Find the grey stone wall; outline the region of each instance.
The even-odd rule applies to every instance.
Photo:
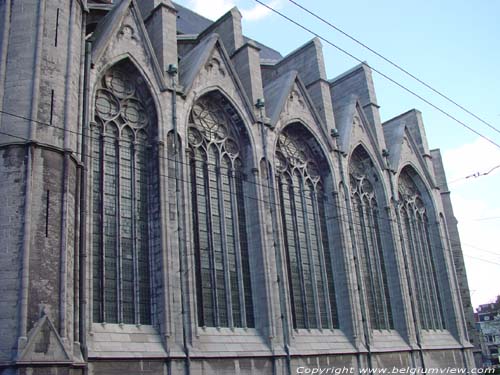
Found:
[[[0,214],[0,236],[1,240],[0,253],[0,271],[2,287],[2,296],[0,300],[0,331],[3,337],[0,341],[0,362],[4,363],[10,361],[15,351],[17,343],[19,304],[18,298],[20,285],[21,265],[22,258],[21,253],[23,239],[22,230],[24,224],[23,215],[25,202],[24,197],[25,189],[26,151],[24,147],[14,145],[0,148],[0,171]]]
[[[361,65],[332,81],[327,81],[320,42],[313,40],[275,64],[261,65],[256,45],[244,42],[239,10],[233,9],[198,36],[190,36],[179,64],[180,75],[172,77],[165,73],[168,64],[177,62],[174,6],[168,1],[123,1],[113,6],[98,5],[99,15],[109,10],[92,36],[91,69],[87,76],[84,67],[81,1],[29,1],[0,3],[0,108],[26,118],[0,116],[0,226],[0,276],[4,291],[0,299],[0,371],[9,374],[79,374],[85,365],[89,374],[292,374],[302,367],[409,367],[471,366],[462,304],[467,286],[458,260],[461,250],[456,246],[449,252],[445,239],[457,240],[450,202],[439,187],[444,171],[433,169],[420,113],[413,110],[382,125],[369,67]],[[158,121],[149,161],[157,167],[154,183],[158,198],[150,202],[152,235],[153,324],[146,327],[92,322],[91,256],[79,258],[78,248],[92,254],[89,207],[80,207],[80,197],[91,200],[91,191],[80,192],[80,169],[85,155],[81,154],[83,103],[83,79],[89,81],[89,123],[93,118],[95,87],[107,68],[124,59],[130,59],[149,88]],[[248,181],[245,188],[256,328],[198,327],[197,316],[190,195],[185,154],[189,114],[194,103],[205,94],[226,100],[246,141],[242,151]],[[269,172],[273,183],[276,143],[281,132],[291,126],[301,128],[314,139],[314,152],[323,154],[328,205],[328,232],[335,261],[334,274],[340,328],[299,330],[292,328],[280,219],[275,209],[276,190],[266,188]],[[366,323],[366,305],[359,265],[359,247],[353,239],[352,207],[349,196],[349,159],[358,145],[368,151],[377,172],[381,217],[385,224],[382,237],[395,325],[393,330],[375,332]],[[407,273],[398,212],[398,180],[400,171],[409,164],[419,176],[432,223],[441,292],[446,306],[446,330],[420,330],[412,295],[412,275]],[[171,141],[174,127],[178,133],[180,148],[178,171],[172,161]],[[81,209],[87,221],[87,232],[79,233],[79,216]],[[262,96],[267,104],[262,114],[253,104]],[[447,229],[439,223],[440,214],[446,216]],[[83,320],[85,331],[79,333],[80,316]],[[86,295],[86,303],[80,305],[79,295]],[[88,270],[79,281],[79,269]]]

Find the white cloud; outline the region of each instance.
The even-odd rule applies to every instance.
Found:
[[[258,4],[252,8],[246,9],[241,10],[242,14],[244,20],[249,21],[255,21],[260,20],[270,15],[272,11],[268,8],[260,4]],[[271,7],[275,9],[281,7],[281,0],[272,0],[267,4]]]
[[[210,19],[215,20],[223,15],[232,8],[241,3],[241,1],[235,0],[190,0],[189,5],[192,10]],[[271,14],[271,10],[259,4],[257,4],[250,8],[240,8],[244,21],[255,21],[263,19]],[[271,0],[268,4],[270,7],[279,8],[283,0]]]
[[[500,164],[500,150],[492,144],[482,138],[478,138],[472,143],[464,145],[458,148],[447,151],[443,156],[446,168],[449,183],[455,181],[462,183],[465,179],[464,177],[477,173],[483,173],[488,171],[495,166]],[[499,167],[488,176],[491,176],[500,172]],[[469,177],[470,180],[475,177]]]
[[[484,139],[477,139],[476,141],[448,151],[443,154],[443,159],[449,183],[455,216],[459,223],[459,229],[473,305],[476,307],[481,304],[487,303],[500,293],[500,285],[494,281],[494,276],[500,272],[500,220],[491,218],[500,217],[500,204],[498,198],[498,188],[500,184],[500,167],[486,176],[463,178],[478,173],[485,173],[500,163],[500,151]]]
[[[192,10],[197,13],[203,16],[212,20],[216,20],[217,19],[228,11],[235,6],[235,2],[231,0],[209,0],[211,1],[203,0],[190,0],[189,5]]]

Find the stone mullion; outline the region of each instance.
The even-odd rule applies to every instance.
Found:
[[[428,276],[426,267],[422,260],[423,254],[424,256],[422,246],[418,233],[418,220],[416,216],[415,207],[411,207],[411,217],[410,224],[412,236],[412,241],[415,245],[415,259],[418,265],[419,270],[420,270],[418,279],[420,283],[420,293],[421,303],[424,310],[425,316],[425,323],[424,328],[428,329],[432,320],[431,316],[430,307],[428,302],[429,296],[429,291],[427,281]]]
[[[224,193],[221,174],[222,172],[221,160],[219,159],[215,168],[216,184],[216,191],[218,199],[219,215],[219,220],[222,250],[224,282],[226,299],[226,304],[225,308],[226,310],[228,327],[233,327],[232,304],[231,286],[229,266],[228,255],[228,250],[226,244],[227,239],[226,232],[225,214],[224,207],[225,209],[223,193]]]
[[[448,230],[444,222],[444,218],[442,216],[438,222],[437,220],[437,236],[440,237],[439,243],[440,243],[444,252],[448,251],[451,255],[451,245],[449,241],[448,234]],[[442,300],[438,290],[437,291],[438,304],[437,308],[439,319],[439,329],[445,329],[445,326]],[[429,221],[426,215],[424,215],[424,222],[425,234],[431,255],[431,259],[435,259],[432,256],[431,239],[429,231]],[[438,284],[436,265],[433,260],[431,264],[432,265],[433,275],[435,275],[436,289],[438,289]],[[443,236],[441,238],[441,231],[440,226],[444,232]],[[455,278],[455,282],[458,283],[458,282]]]
[[[277,177],[277,182],[279,190],[280,209],[280,213],[282,218],[282,228],[284,243],[286,262],[286,266],[288,279],[291,310],[292,314],[293,323],[297,326],[297,320],[295,308],[296,304],[294,293],[293,279],[290,256],[289,255],[289,248],[288,244],[289,240],[287,233],[287,228],[288,224],[286,218],[286,211],[284,199],[284,191],[283,187],[284,183],[281,177]],[[268,204],[273,204],[270,200]]]
[[[303,309],[304,315],[304,321],[306,328],[310,328],[309,325],[309,321],[307,304],[306,293],[304,282],[304,274],[302,258],[300,242],[298,235],[298,226],[297,215],[291,214],[292,220],[296,252],[297,263],[301,293],[301,301]],[[297,209],[295,199],[295,191],[292,177],[291,181],[291,185],[289,187],[289,195],[291,210],[291,212],[297,212]]]
[[[132,244],[133,264],[134,278],[133,276],[134,298],[134,314],[135,324],[140,324],[140,306],[139,308],[140,300],[139,275],[137,240],[138,237],[137,232],[136,218],[138,207],[137,207],[136,184],[136,179],[138,168],[137,159],[136,155],[138,146],[136,140],[132,145],[131,159],[130,162],[132,167],[131,170],[131,185],[132,189],[131,194],[132,210],[131,214],[132,226]]]
[[[114,164],[114,175],[113,177],[115,184],[113,201],[115,206],[114,219],[115,234],[114,239],[114,249],[112,249],[116,258],[114,266],[115,266],[116,276],[115,281],[116,305],[114,309],[115,316],[117,321],[120,321],[121,316],[120,311],[120,256],[120,242],[118,238],[120,231],[120,224],[119,217],[120,213],[119,186],[119,153],[118,140],[116,137],[105,134],[103,137],[103,167],[102,171],[103,185],[103,201],[102,214],[104,219],[105,215],[106,184],[106,163],[111,162]],[[103,310],[104,317],[103,321],[106,321],[106,314],[108,309],[106,307],[106,291],[107,287],[106,282],[106,245],[104,239],[105,236],[103,227],[103,239],[104,243],[103,250],[103,286],[104,296],[103,303],[104,307]],[[107,159],[106,151],[109,146],[113,151],[114,159],[111,161]],[[105,223],[103,220],[103,226],[105,227]]]
[[[366,211],[364,201],[360,196],[359,201],[358,211],[359,221],[359,228],[362,238],[362,243],[364,255],[364,260],[366,263],[366,270],[367,274],[365,277],[369,280],[369,285],[365,285],[365,288],[369,289],[372,297],[372,301],[373,305],[369,306],[369,310],[373,311],[373,317],[375,321],[370,321],[370,325],[372,329],[376,326],[378,327],[378,321],[379,319],[377,311],[377,297],[375,289],[374,277],[373,275],[374,269],[372,264],[372,260],[370,254],[369,234],[370,228],[367,224]]]
[[[303,221],[304,229],[306,237],[307,251],[309,262],[309,269],[311,280],[313,292],[313,298],[315,310],[316,320],[316,326],[321,329],[321,319],[318,294],[314,266],[314,260],[312,252],[311,239],[311,235],[309,231],[309,222],[306,199],[305,194],[305,183],[304,178],[301,178],[299,182],[300,196],[301,203],[303,215]]]
[[[327,313],[328,324],[328,328],[333,329],[333,322],[331,310],[331,304],[329,295],[328,290],[329,284],[327,276],[327,269],[326,262],[324,258],[323,234],[321,229],[319,209],[317,199],[318,199],[317,194],[315,190],[311,192],[312,196],[311,199],[312,203],[314,223],[317,240],[321,271],[321,275],[323,282],[323,292],[325,300],[325,306]],[[327,248],[326,251],[330,251]]]
[[[99,309],[100,321],[104,323],[105,317],[105,259],[104,236],[104,187],[105,177],[104,169],[105,147],[104,148],[105,138],[102,132],[97,133],[98,140],[99,156],[99,160],[98,160],[100,172],[99,177],[99,204],[100,202],[99,210],[100,230],[99,241],[99,249],[93,249],[99,251],[101,266],[99,278],[100,278],[99,282],[100,288],[99,292],[100,296],[99,300],[100,304]]]
[[[211,154],[207,151],[207,158],[204,163],[204,181],[206,205],[206,216],[209,253],[210,274],[212,294],[213,316],[215,326],[219,328],[219,315],[217,286],[215,262],[215,256],[212,223],[212,201],[210,193],[211,193],[210,174],[209,166],[210,161],[209,156]]]
[[[116,198],[117,206],[115,211],[116,217],[116,235],[115,233],[117,260],[116,259],[117,269],[117,276],[116,280],[117,286],[117,301],[118,323],[123,323],[123,310],[122,301],[123,297],[122,292],[122,249],[120,237],[121,237],[121,174],[122,170],[120,149],[121,151],[120,142],[120,136],[117,137],[119,138],[114,140],[117,163],[116,166]]]
[[[432,244],[429,232],[429,224],[427,218],[424,217],[424,221],[423,223],[425,232],[426,240],[427,245],[429,250],[429,261],[430,259],[433,275],[433,279],[435,283],[437,303],[436,307],[437,309],[437,313],[439,320],[438,322],[439,328],[444,329],[443,315],[441,299],[439,293],[439,288],[435,266],[433,259],[431,244]],[[439,232],[439,227],[438,230],[438,235],[440,235]],[[444,243],[443,246],[447,246]],[[445,227],[442,228],[446,230]]]
[[[389,320],[389,316],[387,308],[387,304],[385,291],[385,287],[383,277],[384,273],[382,267],[380,257],[384,255],[381,252],[381,245],[378,241],[376,232],[377,228],[375,224],[376,219],[373,212],[373,208],[370,204],[367,208],[367,214],[370,225],[371,231],[370,231],[373,248],[373,255],[374,259],[375,267],[377,271],[376,276],[377,283],[380,291],[380,299],[379,303],[382,308],[383,312],[383,316],[378,318],[379,321],[383,321],[384,325],[382,328],[388,329],[390,327]]]
[[[240,226],[238,214],[239,212],[239,207],[237,199],[237,191],[235,178],[240,178],[235,176],[235,171],[233,170],[228,171],[230,187],[230,194],[232,210],[232,215],[234,239],[238,284],[240,305],[241,325],[245,328],[247,327],[246,316],[245,289],[243,279],[243,273],[241,253],[239,227]]]
[[[422,279],[426,292],[426,296],[425,301],[427,305],[428,313],[428,327],[435,329],[434,323],[435,319],[432,303],[434,298],[433,297],[430,272],[429,265],[426,258],[426,254],[425,243],[422,237],[422,229],[423,231],[420,215],[418,212],[415,212],[415,235],[417,243],[419,247],[420,253],[420,257],[419,257],[423,272]]]
[[[379,240],[380,238],[380,226],[375,222],[379,220],[376,215],[375,207],[371,206],[369,212],[370,224],[372,228],[372,236],[373,246],[375,257],[375,261],[377,268],[379,277],[377,278],[378,282],[381,292],[381,297],[382,309],[384,310],[384,314],[383,318],[385,325],[386,330],[391,328],[389,316],[391,313],[387,305],[391,305],[388,300],[387,292],[386,288],[389,286],[385,284],[384,274],[387,278],[387,274],[383,268],[382,270],[382,261],[384,255],[382,249],[382,245]]]
[[[427,260],[428,274],[430,287],[432,290],[431,299],[432,297],[432,309],[434,316],[433,325],[435,329],[440,329],[440,321],[439,304],[437,280],[434,276],[435,275],[434,266],[431,249],[431,244],[428,240],[428,229],[425,221],[421,217],[421,234],[423,246],[423,249],[425,253],[425,257]]]
[[[410,225],[410,217],[407,208],[403,207],[404,214],[405,214],[401,221],[401,226],[403,233],[404,249],[407,256],[411,262],[411,269],[408,270],[408,282],[411,287],[412,293],[412,297],[416,298],[415,304],[416,310],[416,314],[418,314],[419,327],[416,329],[422,329],[424,324],[424,313],[421,301],[421,290],[418,279],[418,266],[415,259],[414,243],[413,243]],[[419,335],[418,331],[416,335]]]
[[[424,329],[428,328],[428,318],[429,320],[427,301],[425,297],[425,286],[422,279],[426,277],[425,272],[419,259],[419,244],[417,238],[415,224],[415,213],[411,205],[408,209],[408,228],[409,236],[411,240],[409,242],[411,246],[412,252],[412,259],[416,270],[415,275],[415,279],[418,286],[417,288],[421,314],[422,326]]]
[[[206,325],[205,317],[203,293],[203,275],[201,261],[200,231],[199,216],[195,215],[197,221],[192,223],[195,225],[194,231],[195,255],[195,260],[197,276],[196,288],[197,298],[198,319],[200,324]],[[198,212],[198,208],[200,197],[199,190],[202,185],[204,189],[206,184],[198,184],[197,168],[196,151],[192,150],[193,154],[190,163],[190,174],[191,198],[195,205],[192,206],[193,212]],[[205,222],[207,215],[205,212]],[[204,168],[202,164],[203,172],[204,174]]]
[[[415,224],[417,231],[415,232],[420,250],[420,256],[422,267],[424,273],[422,279],[425,286],[427,296],[426,301],[428,308],[428,328],[435,329],[435,320],[436,322],[434,311],[432,304],[434,301],[434,296],[432,288],[432,282],[430,273],[430,269],[427,257],[427,253],[424,240],[422,236],[423,227],[419,213],[416,213]]]

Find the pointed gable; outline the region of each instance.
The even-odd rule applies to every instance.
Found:
[[[364,113],[372,132],[376,139],[380,149],[385,149],[383,131],[381,125],[380,116],[372,77],[371,70],[365,62],[361,64],[333,79],[330,82],[331,99],[333,103],[333,107],[334,113],[346,105],[352,104],[352,96],[356,97]]]
[[[196,46],[179,61],[179,82],[186,97],[193,92],[195,87],[199,90],[208,87],[216,87],[223,90],[232,97],[239,96],[243,105],[254,121],[254,116],[253,107],[238,76],[223,44],[217,34],[211,34],[200,40]]]
[[[419,170],[422,176],[426,178],[431,188],[436,186],[435,180],[433,175],[429,169],[424,157],[425,155],[419,143],[414,139],[414,129],[411,124],[407,124],[407,114],[413,111],[412,110],[386,122],[383,126],[384,134],[389,153],[389,163],[392,169],[396,172],[403,165],[410,163]]]
[[[164,74],[161,70],[143,21],[142,16],[135,0],[123,0],[115,5],[112,9],[101,21],[98,25],[92,37],[93,42],[92,47],[92,62],[94,63],[111,61],[119,57],[126,55],[130,56],[142,66],[149,68],[157,80],[158,86],[162,89],[166,88]]]
[[[190,90],[196,77],[199,73],[202,67],[208,60],[217,43],[218,38],[217,34],[213,34],[202,41],[185,56],[181,60],[179,66],[179,82],[182,86],[185,92],[191,91]]]
[[[43,315],[30,332],[27,343],[19,357],[18,362],[42,363],[46,362],[51,363],[55,361],[60,362],[70,362],[72,359],[64,345],[62,340],[50,319],[47,315]]]
[[[379,145],[377,136],[360,102],[359,98],[355,95],[350,95],[341,106],[334,107],[335,120],[339,134],[339,144],[341,151],[348,153],[360,142],[371,149],[379,162],[383,164],[380,153],[381,145]]]
[[[297,71],[292,71],[285,74],[272,81],[264,87],[264,96],[266,103],[267,115],[270,120],[270,124],[274,127],[278,121],[288,96],[297,76]]]
[[[388,122],[383,125],[384,135],[389,153],[389,164],[393,170],[397,170],[399,164],[403,141],[405,130],[405,124],[398,122]]]
[[[325,127],[322,124],[322,120],[315,107],[304,84],[301,80],[297,71],[290,71],[269,82],[264,88],[264,96],[266,103],[266,110],[270,126],[274,128],[280,122],[284,125],[289,122],[295,120],[301,120],[306,124],[316,129],[316,135],[322,135],[331,148],[331,142],[325,131]]]

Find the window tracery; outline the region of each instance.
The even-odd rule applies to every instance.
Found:
[[[320,172],[321,168],[318,164],[319,158],[305,140],[306,135],[297,132],[285,130],[280,134],[275,157],[279,203],[279,212],[281,216],[282,234],[284,244],[293,323],[294,328],[337,328],[338,324],[333,275],[333,267],[326,222],[326,198],[324,194],[323,177]]]
[[[443,313],[437,278],[437,271],[433,256],[434,248],[428,216],[428,211],[421,192],[414,181],[411,172],[418,178],[417,174],[406,167],[400,174],[398,187],[400,200],[399,205],[404,242],[411,265],[414,278],[415,293],[418,303],[416,304],[420,320],[421,328],[426,329],[444,329]]]
[[[380,228],[379,209],[373,184],[378,182],[372,160],[363,148],[359,147],[354,150],[349,163],[351,199],[353,208],[354,232],[357,246],[359,250],[359,261],[368,308],[370,325],[372,329],[393,329],[393,321],[385,262],[382,246]]]
[[[232,121],[233,115],[213,96],[205,96],[197,101],[191,111],[188,132],[192,212],[196,270],[198,321],[199,326],[224,327],[254,327],[254,320],[247,236],[244,191],[244,174],[239,135]]]
[[[92,235],[93,259],[93,321],[98,322],[135,324],[151,324],[150,279],[150,255],[148,209],[151,164],[148,162],[151,133],[153,129],[154,116],[148,115],[150,99],[142,80],[130,63],[121,63],[107,71],[99,83],[95,98],[95,122],[92,128]]]

